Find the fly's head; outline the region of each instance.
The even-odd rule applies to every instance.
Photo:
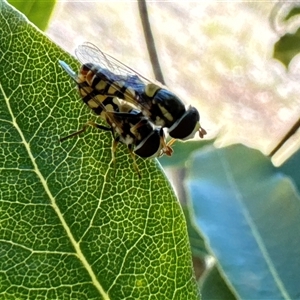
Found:
[[[182,116],[170,127],[168,131],[170,136],[175,139],[187,140],[192,138],[195,136],[196,132],[199,132],[199,135],[202,139],[206,133],[205,129],[203,129],[200,125],[200,116],[198,110],[194,107],[190,106]]]
[[[134,152],[139,156],[143,158],[153,158],[162,156],[164,154],[171,156],[173,151],[171,147],[170,147],[166,144],[164,132],[162,128],[154,128],[151,133],[143,139],[135,149]]]

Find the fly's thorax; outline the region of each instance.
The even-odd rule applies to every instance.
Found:
[[[168,132],[171,137],[176,139],[187,140],[194,137],[195,133],[200,130],[200,116],[198,110],[195,108],[190,106],[186,111],[181,118],[180,118],[169,128]]]
[[[170,91],[166,89],[160,89],[155,95],[153,102],[154,103],[159,106],[160,110],[162,111],[163,115],[172,116],[172,122],[173,122],[182,116],[185,112],[186,111],[184,103],[173,93]],[[170,123],[170,122],[167,117],[168,122]]]
[[[158,126],[166,127],[170,127],[186,112],[185,107],[182,101],[173,93],[166,89],[160,87],[154,84],[148,84],[145,88],[144,97],[148,103],[150,108],[149,107],[150,116],[147,116]]]
[[[158,106],[163,116],[162,118],[158,118],[156,124],[156,125],[166,127],[167,124],[173,124],[174,122],[174,117],[165,107],[165,106],[159,103],[157,103]],[[163,124],[164,122],[164,126]]]
[[[153,132],[154,129],[153,126],[149,120],[143,116],[140,121],[135,124],[131,123],[131,132],[138,138],[138,142],[142,140]]]

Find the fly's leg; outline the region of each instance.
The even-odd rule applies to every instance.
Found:
[[[134,135],[136,131],[136,130],[141,127],[145,125],[148,121],[145,119],[143,119],[136,124],[130,128],[130,130]]]
[[[140,171],[136,162],[135,155],[133,151],[133,145],[128,145],[128,148],[131,156],[133,160],[133,164],[134,168],[136,171],[139,177],[140,180],[142,177]]]
[[[166,144],[170,147],[177,141],[175,140],[177,139],[173,138]]]
[[[114,166],[114,172],[116,172],[116,161],[115,154],[120,138],[118,135],[116,138],[114,138],[112,146],[112,159]],[[128,145],[128,148],[131,156],[133,160],[133,164],[134,168],[136,171],[140,179],[141,179],[141,174],[138,167],[136,163],[134,151],[133,153],[133,145]]]
[[[82,129],[74,133],[62,138],[60,138],[60,142],[62,142],[68,139],[78,135],[84,132],[85,132],[89,125],[90,126],[91,126],[101,130],[109,131],[113,132],[112,128],[100,125],[94,122],[90,121],[89,121],[85,124],[84,124]]]
[[[168,143],[166,143],[164,133],[162,128],[161,127],[160,133],[160,137],[161,145],[163,145],[163,147],[159,156],[163,156],[161,155],[166,154],[167,156],[171,156],[173,152],[173,150],[171,146],[175,143],[176,139],[172,138]]]
[[[112,146],[112,159],[114,167],[114,174],[116,171],[116,162],[115,153],[117,149],[117,146],[119,142],[120,138],[119,136],[118,136],[114,138]]]

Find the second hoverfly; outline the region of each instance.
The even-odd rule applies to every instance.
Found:
[[[141,111],[126,103],[119,100],[118,96],[109,96],[105,93],[100,92],[104,90],[110,91],[110,80],[105,79],[106,74],[99,74],[96,68],[88,64],[82,66],[78,75],[63,61],[59,61],[60,65],[71,77],[77,84],[80,95],[84,103],[86,104],[110,126],[108,127],[104,126],[91,121],[87,122],[82,129],[59,140],[62,141],[75,136],[85,131],[88,126],[92,126],[99,129],[104,130],[111,131],[114,138],[112,150],[113,159],[114,161],[114,154],[116,150],[118,142],[125,144],[128,148],[134,162],[134,166],[140,177],[141,176],[135,160],[134,153],[143,158],[148,158],[157,157],[165,154],[170,156],[173,151],[171,147],[166,144],[164,133],[162,128],[155,128],[147,118],[143,115]],[[96,85],[99,89],[94,89]]]
[[[155,83],[150,81],[143,76],[111,56],[102,52],[101,50],[91,43],[86,43],[76,48],[76,56],[83,65],[83,68],[87,68],[93,71],[94,77],[89,78],[90,87],[102,95],[109,97],[117,97],[130,103],[141,110],[145,117],[149,118],[156,126],[164,127],[168,128],[168,133],[174,139],[169,144],[173,143],[175,139],[187,140],[194,137],[197,131],[202,139],[207,132],[200,126],[200,116],[198,110],[194,107],[190,106],[186,108],[182,101],[173,93],[157,82]]]

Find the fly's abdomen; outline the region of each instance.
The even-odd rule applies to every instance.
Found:
[[[103,105],[109,111],[114,111],[119,112],[120,103],[118,99],[124,100],[130,103],[135,102],[132,100],[136,98],[136,94],[134,90],[130,88],[130,86],[127,82],[125,77],[120,75],[116,75],[110,71],[92,63],[82,65],[78,79],[82,81],[79,85],[79,90],[84,102],[97,114],[101,114],[102,110],[101,106]]]
[[[81,67],[80,72],[78,78],[78,86],[80,95],[84,103],[89,106],[89,108],[93,110],[95,114],[100,115],[103,111],[103,109],[110,112],[120,112],[120,103],[117,98],[116,93],[113,82],[109,77],[108,71],[106,72],[98,66],[91,64],[86,64]]]

